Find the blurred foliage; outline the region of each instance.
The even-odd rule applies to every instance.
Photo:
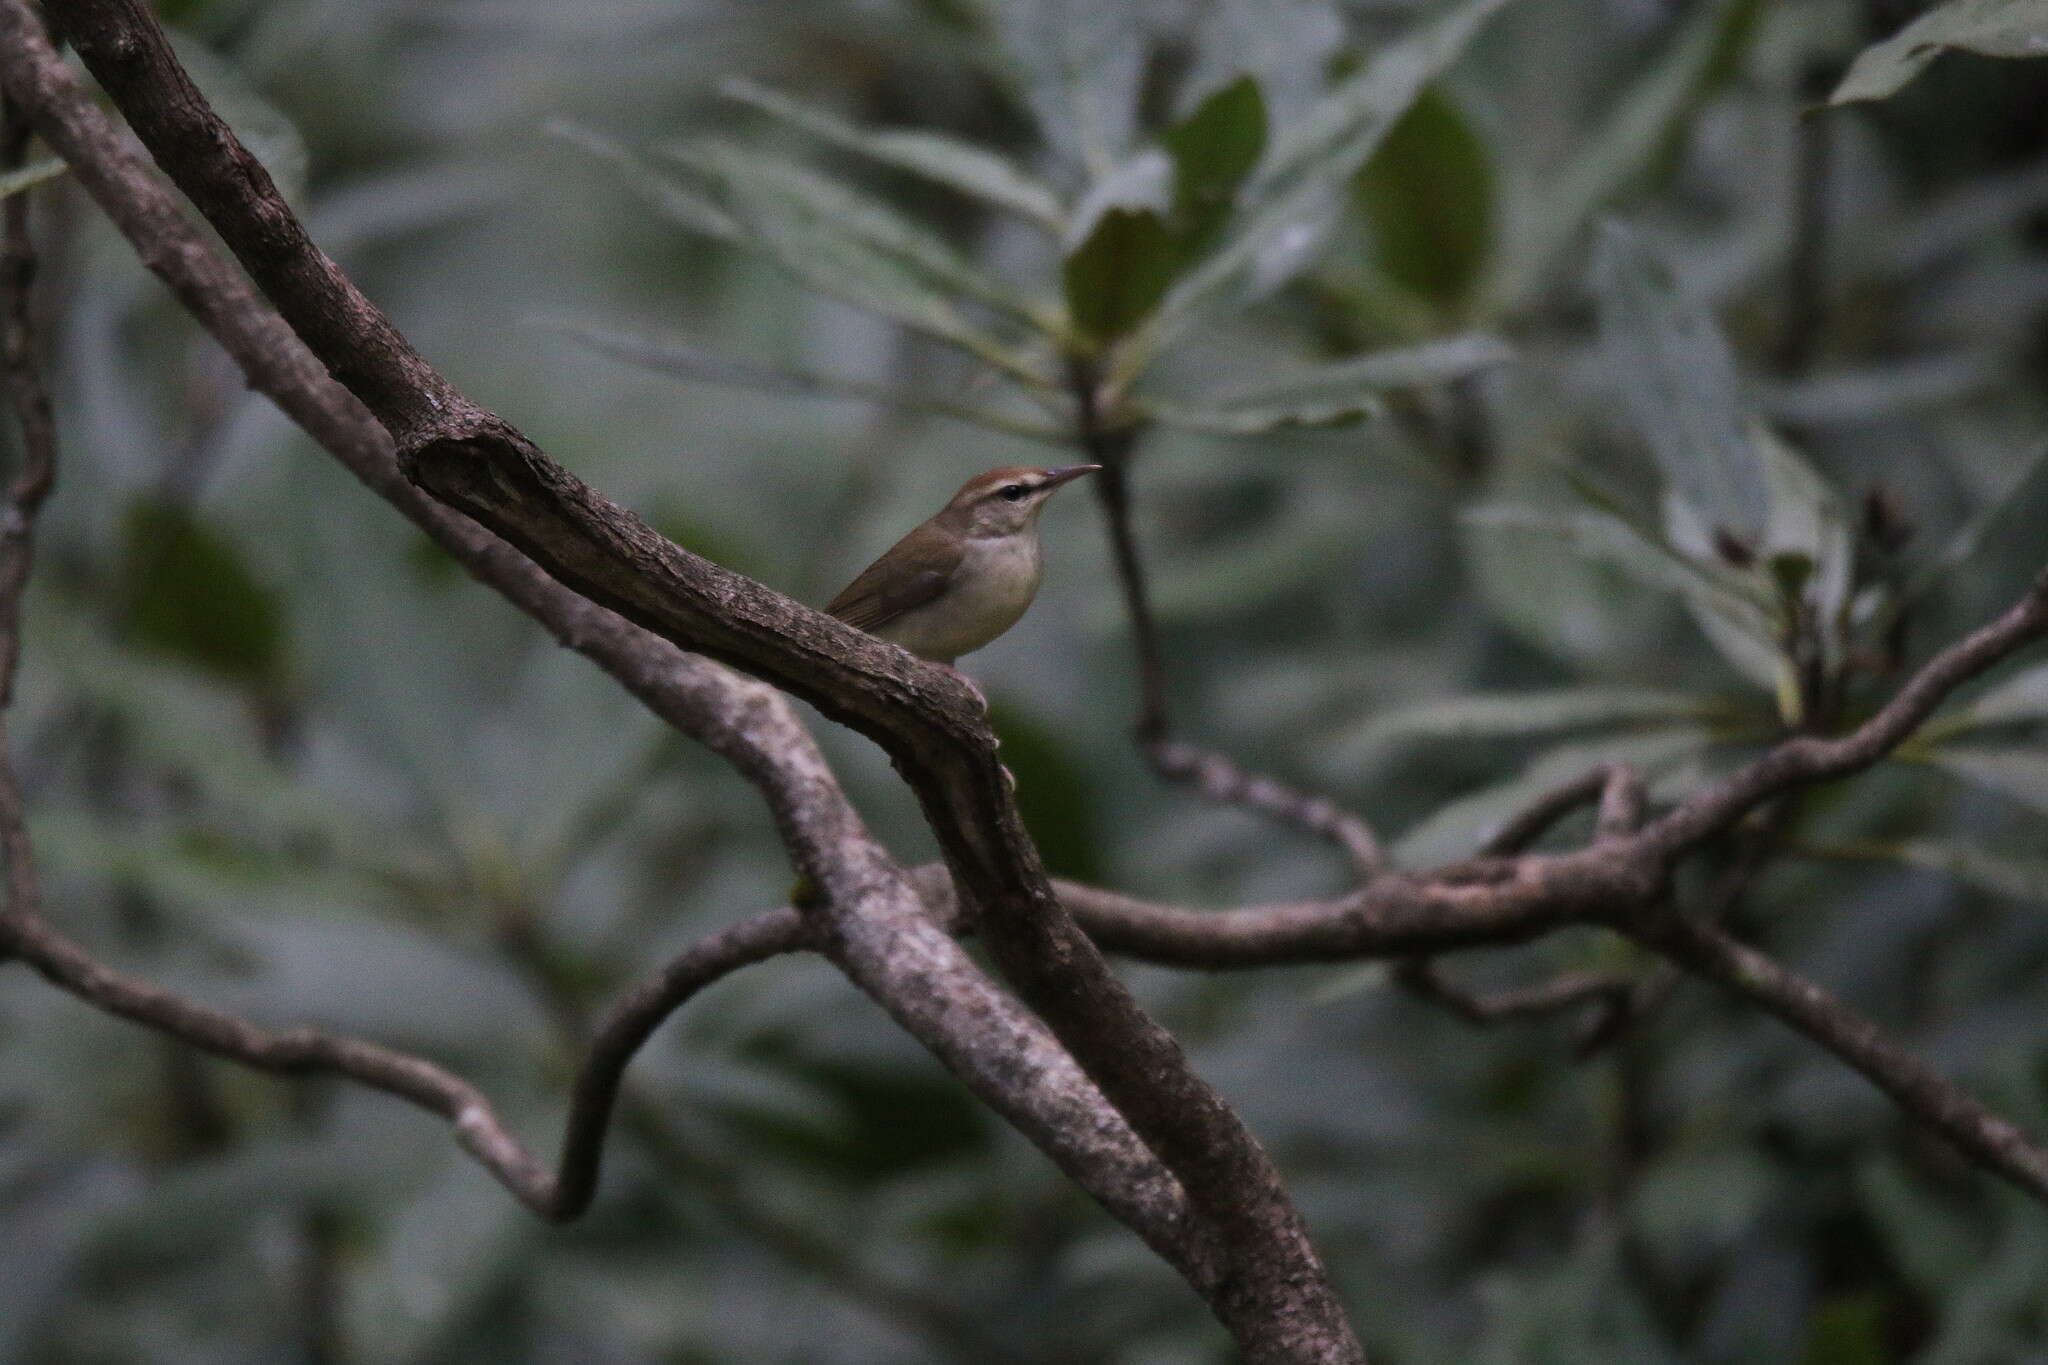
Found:
[[[1368,811],[1414,866],[1465,854],[1535,789],[1620,757],[1676,795],[1786,732],[1853,725],[1931,648],[1978,623],[2038,571],[2048,500],[2048,81],[2039,4],[1617,0],[814,1],[799,6],[186,0],[166,7],[197,77],[277,169],[320,240],[458,382],[690,546],[818,602],[969,474],[994,463],[1071,461],[1078,374],[1135,446],[1137,507],[1184,729]],[[561,1127],[573,1023],[682,943],[784,894],[789,871],[746,787],[461,575],[250,396],[52,165],[36,161],[0,194],[37,182],[66,466],[43,527],[14,735],[57,920],[119,964],[261,1018],[340,1027],[424,1051],[476,1077],[543,1151]],[[824,966],[790,959],[723,982],[654,1040],[589,1218],[558,1230],[528,1219],[427,1119],[380,1096],[195,1062],[12,971],[0,987],[0,1361],[1202,1361],[1225,1353],[1191,1294]],[[1478,1033],[1388,987],[1384,969],[1204,976],[1132,967],[1131,979],[1278,1156],[1379,1361],[1995,1362],[2048,1351],[2048,1219],[1908,1126],[1853,1074],[1756,1014],[1692,985],[1607,1053],[1574,1062],[1572,1019]],[[1985,681],[1880,770],[1791,802],[1734,927],[1871,1012],[2025,1128],[2048,1132],[2048,666],[2029,659]],[[1324,849],[1153,784],[1129,748],[1130,657],[1097,521],[1078,497],[1049,514],[1047,590],[1021,627],[967,664],[991,697],[1026,817],[1056,871],[1219,906],[1331,890],[1341,873]],[[1647,969],[1630,950],[1589,933],[1449,962],[1458,979],[1505,986],[1566,968]],[[930,855],[912,803],[871,749],[827,733],[851,792],[905,858]],[[1679,889],[1702,899],[1729,859],[1716,852]]]

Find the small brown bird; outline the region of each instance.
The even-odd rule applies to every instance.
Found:
[[[934,662],[946,664],[991,642],[1015,624],[1032,602],[1043,574],[1036,522],[1046,502],[1057,488],[1102,466],[1090,464],[1059,468],[1003,467],[971,478],[940,512],[910,532],[872,564],[826,607],[828,614]]]

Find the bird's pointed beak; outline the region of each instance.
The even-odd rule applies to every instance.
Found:
[[[1042,492],[1047,492],[1082,476],[1099,471],[1104,467],[1098,464],[1085,464],[1045,470],[1046,477],[1040,487]]]

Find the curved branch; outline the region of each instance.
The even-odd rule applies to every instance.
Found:
[[[462,1077],[426,1059],[370,1042],[309,1028],[274,1031],[113,969],[43,921],[33,906],[12,904],[0,923],[0,945],[56,986],[93,1006],[247,1067],[283,1075],[334,1074],[404,1099],[450,1122],[461,1145],[526,1206],[550,1222],[576,1218],[589,1204],[610,1114],[626,1064],[656,1026],[705,986],[746,965],[806,946],[807,930],[794,911],[759,916],[691,946],[627,996],[601,1027],[579,1077],[557,1173],[548,1169],[507,1128],[486,1095]]]
[[[660,717],[727,759],[759,788],[795,861],[826,893],[826,907],[848,935],[881,938],[889,925],[862,928],[870,891],[893,897],[898,873],[874,850],[800,721],[774,690],[682,651],[554,582],[528,559],[473,523],[424,498],[397,470],[391,439],[357,400],[333,381],[286,324],[213,251],[37,32],[19,0],[0,0],[0,80],[25,96],[40,129],[144,261],[241,365],[253,388],[262,391],[364,483],[427,533],[480,581],[502,593],[563,642],[604,669]],[[1206,1233],[1196,1226],[1184,1193],[1047,1032],[954,947],[924,944],[917,954],[841,960],[871,994],[910,998],[923,1010],[906,1025],[970,1087],[1214,1301],[1221,1272]],[[994,1025],[986,1053],[950,1049],[943,1009],[955,1000]]]
[[[559,581],[675,644],[740,667],[786,689],[881,744],[912,786],[948,860],[982,912],[982,929],[1006,974],[1215,1226],[1233,1262],[1212,1304],[1255,1358],[1353,1361],[1363,1358],[1327,1274],[1269,1158],[1220,1095],[1191,1069],[1177,1041],[1146,1014],[1055,899],[1017,811],[980,704],[963,680],[677,547],[550,460],[510,424],[470,402],[429,365],[309,238],[260,165],[217,117],[178,64],[153,16],[133,0],[71,0],[62,10],[67,36],[162,167],[201,210],[310,349],[394,437],[402,467],[414,482],[507,538]],[[20,0],[10,0],[13,30],[25,27]]]
[[[1928,1066],[1871,1020],[1770,957],[1735,940],[1717,926],[1675,913],[1631,930],[1640,941],[1683,966],[1750,1000],[1824,1047],[1889,1095],[1907,1114],[1941,1133],[1973,1160],[2007,1177],[2038,1199],[2048,1203],[2048,1150],[2032,1142],[2018,1127],[1986,1110],[1975,1098]]]
[[[1447,980],[1436,963],[1424,958],[1401,966],[1395,979],[1420,998],[1439,1004],[1467,1023],[1484,1026],[1516,1019],[1550,1016],[1597,1000],[1613,1007],[1613,1002],[1626,997],[1633,985],[1629,978],[1610,973],[1568,972],[1534,985],[1481,994]]]
[[[1139,711],[1132,734],[1145,760],[1163,780],[1189,785],[1210,801],[1245,807],[1340,847],[1361,879],[1369,881],[1384,869],[1387,855],[1366,820],[1329,800],[1243,768],[1223,754],[1173,739],[1164,653],[1132,517],[1128,470],[1139,432],[1135,427],[1109,425],[1103,412],[1100,378],[1091,362],[1077,362],[1070,367],[1068,381],[1075,407],[1077,440],[1090,459],[1104,467],[1093,483],[1105,518],[1116,574],[1131,626],[1139,692]]]

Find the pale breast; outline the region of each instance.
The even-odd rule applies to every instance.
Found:
[[[947,590],[933,601],[903,614],[875,633],[926,658],[948,662],[989,643],[1013,626],[1032,602],[1042,577],[1042,564],[1035,534],[968,539],[963,557]]]

